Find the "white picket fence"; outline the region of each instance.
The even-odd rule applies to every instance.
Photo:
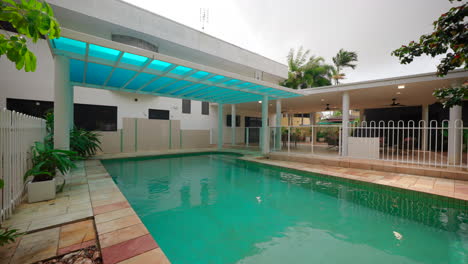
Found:
[[[0,190],[0,218],[2,222],[11,215],[14,209],[21,201],[24,190],[24,182],[23,177],[25,173],[31,166],[31,146],[37,141],[42,141],[46,134],[46,129],[45,120],[20,113],[4,109],[0,111],[0,178],[4,180],[4,188]]]

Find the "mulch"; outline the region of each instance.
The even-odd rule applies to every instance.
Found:
[[[51,259],[40,261],[34,264],[103,264],[100,251],[96,246],[91,246],[86,248],[82,249],[60,256]]]

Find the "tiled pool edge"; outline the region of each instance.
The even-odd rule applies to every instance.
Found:
[[[248,162],[252,162],[268,166],[290,170],[309,174],[310,173],[318,174],[322,177],[332,178],[357,183],[363,185],[375,186],[384,189],[389,188],[398,192],[411,192],[429,196],[438,197],[439,199],[448,203],[458,203],[458,205],[468,209],[468,193],[463,195],[456,195],[458,194],[451,195],[443,194],[439,192],[434,192],[420,188],[414,188],[388,184],[390,183],[376,182],[357,178],[352,175],[347,175],[346,173],[330,171],[325,171],[308,167],[304,167],[309,164],[297,162],[270,160],[263,157],[251,157],[246,156],[238,158]],[[407,176],[414,177],[411,174]],[[423,177],[421,176],[414,176],[415,177]]]
[[[105,168],[99,160],[89,160],[85,162],[85,168],[91,200],[91,204],[98,238],[97,240],[100,246],[104,264],[113,264],[117,263],[128,264],[145,263],[164,264],[170,263],[162,250],[148,231],[138,216],[131,207],[126,198],[120,191]]]

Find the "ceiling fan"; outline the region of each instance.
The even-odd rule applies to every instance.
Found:
[[[336,109],[338,107],[330,107],[330,104],[326,104],[326,109],[325,107],[324,111],[332,111],[332,109]]]
[[[397,103],[397,98],[392,98],[392,102],[389,106],[395,107],[398,106],[406,106],[404,105],[403,105],[398,102]]]

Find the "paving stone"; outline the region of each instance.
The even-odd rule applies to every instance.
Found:
[[[20,242],[12,259],[10,264],[27,264],[31,263],[55,256],[57,252],[57,248],[59,240],[59,228],[54,228],[29,234],[22,237]]]

